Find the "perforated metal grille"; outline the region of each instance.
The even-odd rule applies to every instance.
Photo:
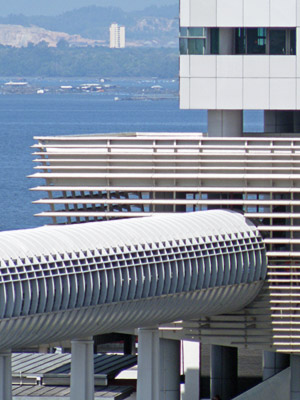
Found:
[[[261,237],[253,225],[249,224],[241,215],[223,211],[199,212],[198,213],[106,222],[71,226],[54,226],[14,232],[1,232],[0,239],[2,244],[0,254],[0,319],[84,308],[94,306],[169,296],[227,286],[244,285],[263,280],[266,275],[266,260],[264,244]],[[230,293],[225,291],[217,301],[220,307],[231,304]],[[206,311],[213,310],[216,305],[210,292],[211,306],[207,300]],[[249,291],[249,296],[254,298],[259,288],[255,286]],[[237,302],[232,308],[239,307]],[[139,235],[142,229],[145,235]],[[180,312],[184,315],[184,309]]]

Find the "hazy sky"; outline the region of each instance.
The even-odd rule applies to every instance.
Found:
[[[56,15],[66,11],[90,5],[107,6],[117,6],[129,11],[144,8],[151,5],[167,5],[179,3],[179,0],[9,0],[11,1],[4,0],[0,0],[0,15],[5,16],[11,14],[40,15]]]

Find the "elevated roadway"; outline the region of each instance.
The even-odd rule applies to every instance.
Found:
[[[6,360],[11,348],[48,343],[61,340],[76,340],[107,332],[155,326],[165,323],[233,312],[242,309],[255,299],[262,287],[267,273],[266,251],[262,238],[255,226],[240,214],[217,210],[204,212],[164,215],[142,218],[61,226],[47,226],[35,229],[0,232],[0,348]],[[7,380],[9,365],[4,363],[0,377],[0,381]],[[76,349],[77,359],[85,358],[81,350]],[[79,345],[91,348],[89,340]],[[3,398],[9,399],[10,394],[6,391]],[[90,398],[84,391],[86,398]]]

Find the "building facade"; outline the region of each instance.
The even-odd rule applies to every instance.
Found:
[[[264,237],[268,258],[267,279],[261,292],[254,302],[242,310],[226,315],[206,316],[197,320],[175,322],[159,327],[160,335],[169,339],[187,338],[212,345],[212,395],[217,394],[218,382],[226,382],[226,370],[234,370],[235,347],[264,350],[264,377],[268,377],[286,367],[286,355],[291,355],[290,386],[286,399],[299,400],[300,388],[297,384],[300,367],[300,309],[299,305],[300,271],[300,140],[300,63],[299,56],[300,0],[180,0],[180,108],[208,110],[208,134],[140,134],[37,138],[36,151],[40,164],[40,172],[33,176],[45,179],[45,186],[35,188],[48,194],[37,203],[48,205],[49,209],[39,215],[52,218],[54,223],[74,223],[149,215],[168,212],[186,212],[223,208],[242,212],[254,222]],[[264,131],[259,134],[246,134],[243,130],[243,110],[261,110],[264,115]],[[229,392],[225,390],[221,399],[233,399]],[[218,374],[220,363],[224,367],[222,376]],[[152,333],[147,333],[151,342]]]
[[[124,26],[120,26],[116,23],[114,23],[110,25],[110,48],[125,48],[125,28]]]
[[[268,257],[268,280],[259,304],[262,315],[256,315],[256,328],[261,330],[261,335],[255,336],[253,329],[245,329],[245,313],[241,317],[241,331],[231,328],[236,324],[227,324],[219,337],[216,331],[204,328],[205,323],[194,329],[203,341],[233,345],[233,333],[238,336],[239,347],[271,349],[281,352],[297,353],[300,349],[299,343],[290,336],[294,322],[300,322],[300,310],[297,305],[298,299],[300,256],[300,173],[300,140],[294,137],[266,137],[212,138],[197,134],[139,133],[128,135],[89,135],[61,137],[39,137],[35,146],[41,171],[31,177],[45,180],[45,185],[33,189],[44,192],[46,196],[35,203],[47,206],[48,210],[41,212],[37,216],[51,218],[54,224],[70,224],[133,217],[150,216],[158,213],[202,211],[216,209],[226,209],[241,212],[255,223],[263,235]],[[255,314],[257,305],[246,313]]]
[[[263,110],[265,119],[264,129],[266,133],[300,132],[300,80],[299,46],[298,41],[300,21],[300,4],[298,0],[214,0],[208,2],[204,0],[180,0],[180,107],[187,109],[208,109],[208,131],[211,136],[241,136],[243,128],[243,110]]]

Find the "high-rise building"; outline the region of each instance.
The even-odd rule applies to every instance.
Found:
[[[297,383],[300,370],[300,309],[299,305],[300,285],[300,139],[300,65],[299,59],[300,0],[180,0],[180,108],[208,110],[208,134],[135,134],[129,135],[38,138],[37,155],[41,155],[42,172],[34,176],[45,179],[46,185],[36,189],[48,192],[48,198],[39,200],[41,204],[49,204],[49,211],[39,215],[53,218],[53,223],[77,223],[105,219],[123,218],[169,212],[186,212],[219,208],[239,211],[254,221],[264,238],[268,259],[268,273],[262,290],[253,303],[235,313],[199,316],[197,320],[172,323],[158,327],[162,338],[167,339],[188,338],[211,346],[211,397],[220,394],[223,399],[233,399],[231,389],[237,390],[237,348],[253,351],[263,350],[263,379],[269,378],[285,368],[291,360],[291,368],[281,372],[269,385],[275,388],[270,398],[295,400],[300,398],[300,387]],[[265,118],[262,133],[248,134],[243,133],[244,110],[261,110]],[[199,398],[199,380],[196,373],[196,387],[191,395],[185,394],[185,398]],[[257,395],[261,389],[257,388],[248,395],[237,399],[262,398]],[[186,391],[190,387],[186,376]],[[231,251],[234,241],[226,249]],[[152,330],[147,336],[152,340]],[[199,369],[199,359],[194,363]],[[199,355],[199,349],[193,353]]]
[[[120,26],[116,23],[112,23],[110,27],[110,48],[125,48],[125,28],[124,26]]]
[[[180,90],[181,109],[208,109],[208,128],[209,136],[241,136],[243,128],[243,110],[264,110],[264,133],[289,133],[300,132],[300,88],[299,49],[297,41],[297,32],[300,25],[299,2],[294,0],[225,0],[221,1],[191,0],[181,0],[180,15]]]

